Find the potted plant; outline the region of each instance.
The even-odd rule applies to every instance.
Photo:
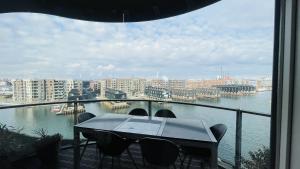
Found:
[[[58,164],[58,155],[62,139],[62,137],[60,134],[48,135],[46,130],[42,129],[35,131],[36,134],[40,135],[40,139],[39,140],[35,142],[34,146],[36,150],[37,156],[41,162],[42,166],[43,169],[53,169],[57,168]]]
[[[18,153],[17,153],[21,145],[20,144],[16,138],[16,135],[19,134],[22,129],[17,129],[13,127],[8,127],[4,124],[1,124],[0,122],[0,166],[5,169],[7,169],[11,168],[11,161],[16,157]]]

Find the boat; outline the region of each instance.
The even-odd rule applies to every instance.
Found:
[[[56,113],[61,111],[61,106],[59,105],[53,105],[51,109],[51,112],[55,112]]]

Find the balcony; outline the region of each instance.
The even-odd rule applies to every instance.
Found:
[[[219,147],[219,160],[218,164],[220,168],[236,168],[238,169],[242,167],[242,158],[247,158],[247,154],[249,150],[255,151],[262,145],[246,145],[249,143],[249,139],[257,140],[257,137],[264,137],[269,140],[269,125],[271,116],[267,114],[226,107],[202,104],[167,101],[145,100],[126,100],[93,100],[71,101],[56,102],[36,104],[17,105],[11,106],[0,107],[0,113],[5,110],[12,114],[12,109],[15,109],[17,116],[23,116],[23,119],[29,119],[34,120],[36,128],[43,128],[49,131],[49,134],[60,133],[62,134],[64,138],[63,145],[59,153],[59,162],[61,168],[72,168],[73,164],[73,148],[72,144],[73,134],[73,125],[76,124],[77,114],[77,106],[80,104],[86,104],[86,112],[91,112],[100,115],[99,112],[95,112],[95,107],[103,106],[100,103],[111,101],[126,102],[130,104],[131,108],[140,107],[147,109],[151,117],[157,109],[157,105],[165,104],[172,107],[179,118],[200,118],[206,121],[210,125],[218,123],[225,123],[228,127],[228,131],[225,136]],[[97,164],[99,161],[96,155],[95,144],[89,145],[86,153],[81,162],[81,168],[97,168]],[[63,116],[56,116],[50,111],[49,106],[56,104],[64,104],[73,105],[75,110],[73,115]],[[129,148],[133,153],[134,158],[138,164],[139,168],[143,168],[142,161],[142,157],[138,145],[133,145]],[[132,168],[131,164],[126,153],[125,152],[121,159],[121,165],[125,168]],[[47,118],[43,117],[38,121],[35,120],[36,116],[42,116],[36,113],[31,113],[37,110],[48,113]],[[251,121],[260,121],[266,125],[260,127],[252,125]],[[199,168],[199,161],[193,159],[191,168]],[[192,114],[187,115],[182,113],[189,113],[188,110],[194,110],[198,113],[196,117]],[[104,168],[110,168],[110,160],[105,160]],[[213,118],[218,116],[222,116],[222,120],[217,120]],[[30,134],[30,130],[25,126],[24,131]],[[177,161],[177,168],[180,168],[180,161]],[[114,113],[120,113],[120,110],[115,110]],[[25,114],[24,109],[28,109],[27,114]],[[50,123],[56,120],[56,124],[52,124]],[[256,137],[252,134],[256,131]],[[19,113],[17,109],[22,109]]]

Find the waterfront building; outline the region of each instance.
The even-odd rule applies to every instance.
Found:
[[[197,97],[197,91],[194,89],[177,88],[173,88],[172,90],[171,88],[172,99],[177,101],[190,102],[196,101]]]
[[[168,80],[168,88],[173,89],[182,89],[186,87],[186,81],[184,80]]]
[[[57,80],[51,79],[53,80],[45,80],[46,92],[46,100],[48,101],[52,101],[65,100],[67,98],[66,89],[66,81],[64,80]]]
[[[89,81],[89,88],[94,91],[99,91],[100,89],[100,88],[101,84],[100,86],[98,81]]]
[[[252,94],[256,92],[256,87],[252,85],[245,85],[231,84],[229,85],[220,85],[214,86],[219,89],[220,89],[221,95],[226,96],[236,96]]]
[[[271,91],[272,89],[272,79],[268,78],[262,78],[264,79],[257,80],[256,83],[256,91],[260,92],[263,91]]]
[[[145,89],[145,95],[149,97],[150,99],[161,100],[171,100],[171,93],[168,89],[160,87],[152,86],[146,86]]]
[[[108,88],[105,90],[105,97],[109,99],[127,99],[126,93],[125,93],[122,91]]]
[[[131,79],[129,88],[129,92],[130,96],[137,96],[142,95],[144,94],[146,79],[142,79],[136,78],[138,79]]]
[[[13,83],[13,101],[17,102],[28,103],[36,102],[40,102],[45,100],[45,81],[43,80],[15,80],[11,83]]]
[[[11,82],[7,81],[0,81],[0,98],[1,96],[8,97],[6,98],[12,97],[13,93],[12,85]]]
[[[152,80],[148,80],[146,84],[148,86],[158,87],[163,88],[168,88],[168,81],[167,80],[159,79],[150,79]]]
[[[128,97],[136,96],[141,95],[145,92],[144,91],[146,79],[132,78],[124,78],[120,79],[104,79],[99,81],[98,84],[98,85],[100,89],[101,96],[103,96],[104,90],[107,88],[117,90],[119,90],[127,94]]]
[[[83,81],[79,80],[73,80],[73,86],[74,84],[73,88],[76,89],[78,89],[80,94],[82,95],[83,91]]]

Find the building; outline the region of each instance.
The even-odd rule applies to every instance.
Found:
[[[16,102],[30,103],[35,102],[41,102],[45,100],[46,96],[45,89],[46,89],[45,82],[44,80],[14,80],[13,82],[12,80],[13,88],[13,100]]]
[[[120,79],[104,79],[99,81],[98,84],[98,88],[100,88],[100,93],[102,97],[106,88],[122,91],[122,92],[126,93],[127,97],[142,95],[144,94],[144,90],[146,81],[146,79],[132,78],[124,78]]]
[[[66,87],[66,81],[64,80],[45,80],[46,92],[46,101],[51,101],[66,100],[67,96]]]
[[[168,88],[171,89],[184,89],[186,86],[186,81],[184,80],[168,80]]]
[[[105,90],[105,97],[109,99],[127,99],[126,93],[125,93],[122,91],[108,88]]]
[[[168,89],[159,87],[147,86],[145,88],[145,95],[152,99],[161,100],[170,100],[171,98],[171,93]]]

